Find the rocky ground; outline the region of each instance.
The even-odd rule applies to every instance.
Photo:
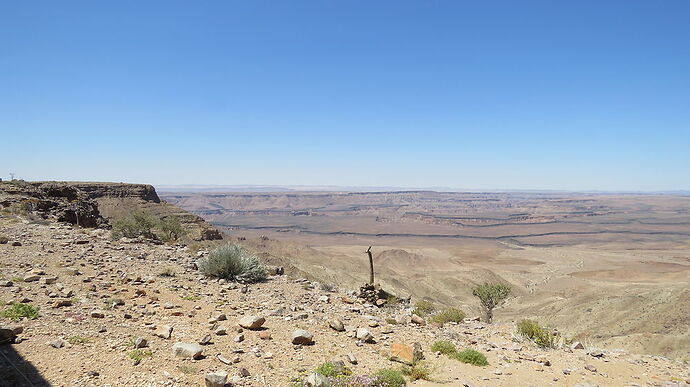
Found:
[[[272,276],[265,282],[248,286],[205,278],[195,268],[195,263],[205,251],[195,252],[182,245],[159,245],[137,240],[112,241],[108,230],[82,228],[59,223],[31,222],[12,216],[0,217],[0,235],[8,239],[0,248],[0,302],[25,302],[40,308],[38,318],[17,321],[0,317],[0,324],[18,335],[14,343],[0,344],[0,385],[109,386],[203,386],[208,373],[228,372],[227,382],[239,386],[290,386],[294,378],[307,375],[323,362],[341,360],[356,374],[371,374],[382,368],[400,368],[400,363],[389,360],[392,347],[405,348],[419,342],[427,364],[434,370],[429,381],[409,382],[416,385],[515,386],[683,386],[690,382],[690,367],[685,363],[656,356],[644,356],[597,348],[574,348],[543,349],[516,336],[514,323],[488,325],[472,319],[442,327],[412,322],[410,305],[402,304],[380,308],[360,302],[352,293],[285,276]],[[430,347],[435,340],[450,340],[460,348],[473,348],[486,354],[490,365],[481,367],[463,363],[433,352]]]

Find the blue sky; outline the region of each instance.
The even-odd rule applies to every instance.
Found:
[[[243,184],[444,187],[487,189],[640,190],[690,189],[690,1],[207,1],[166,1],[4,1],[0,6],[0,176],[13,172],[26,179],[122,181],[158,184]]]

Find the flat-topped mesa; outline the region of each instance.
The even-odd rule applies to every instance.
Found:
[[[220,232],[201,218],[169,203],[161,200],[152,185],[102,182],[72,182],[50,181],[34,182],[12,181],[0,183],[0,208],[10,208],[28,214],[37,215],[45,219],[53,219],[85,227],[107,227],[115,221],[141,211],[160,219],[172,217],[179,219],[189,238],[195,240],[207,240],[222,239]]]
[[[147,202],[160,203],[161,201],[152,185],[144,184],[116,183],[84,182],[69,183],[87,194],[91,199],[112,198],[136,198]]]

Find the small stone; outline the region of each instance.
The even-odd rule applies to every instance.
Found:
[[[0,287],[9,287],[13,286],[13,282],[9,280],[0,280]]]
[[[214,331],[215,334],[220,336],[228,334],[227,333],[227,331],[225,327],[219,326],[215,328]]]
[[[348,362],[354,365],[358,364],[358,360],[354,354],[351,353],[347,355]]]
[[[597,368],[595,366],[587,364],[584,368],[589,371],[592,372],[596,372],[597,370]]]
[[[202,345],[206,345],[210,343],[212,338],[211,335],[206,334],[200,341],[199,339],[199,344]]]
[[[228,373],[224,371],[216,371],[218,372],[210,373],[205,375],[205,383],[206,387],[223,387],[227,383]]]
[[[147,347],[148,343],[146,339],[142,337],[138,337],[135,341],[134,346],[136,348],[143,348]]]
[[[164,325],[154,332],[154,335],[158,337],[166,339],[170,339],[172,331],[173,331],[173,327],[168,325]]]
[[[52,304],[52,307],[55,308],[70,306],[72,305],[72,301],[70,300],[58,300]]]
[[[293,332],[292,337],[292,343],[295,344],[305,345],[312,344],[313,342],[313,334],[308,331],[300,329],[298,329]]]
[[[427,324],[426,323],[425,320],[421,317],[415,314],[412,314],[411,317],[411,322],[415,324],[423,326]]]
[[[60,339],[56,339],[49,342],[47,344],[55,348],[62,348],[65,344],[64,340]]]
[[[217,358],[221,363],[228,365],[232,364],[231,360],[230,360],[219,354],[218,353]]]
[[[575,350],[578,349],[584,349],[584,345],[580,342],[573,342],[571,349]]]
[[[261,326],[266,322],[265,318],[258,316],[246,316],[239,320],[239,325],[244,328],[253,330],[261,328]]]
[[[25,276],[23,279],[24,282],[34,282],[39,280],[40,278],[40,276],[39,275],[32,274]]]
[[[594,357],[598,357],[599,358],[604,357],[604,353],[602,351],[596,350],[591,352],[590,351],[590,355]]]
[[[358,328],[356,331],[356,338],[364,342],[372,342],[374,338],[373,336],[368,329],[364,328]]]
[[[242,377],[249,377],[251,375],[249,371],[245,368],[240,368],[238,371],[238,375]]]
[[[53,284],[57,282],[58,278],[53,276],[54,277],[44,277],[42,280],[43,283],[48,285],[49,284]]]
[[[79,270],[75,268],[68,267],[63,269],[63,272],[68,275],[77,275],[79,274]]]
[[[175,356],[186,358],[198,359],[202,357],[203,348],[197,344],[189,343],[185,343],[179,342],[174,344],[172,349]]]
[[[104,312],[100,311],[92,311],[90,315],[91,315],[92,318],[104,318],[105,316]]]
[[[259,334],[259,338],[263,340],[270,340],[272,337],[271,333],[268,331],[261,331]]]
[[[329,320],[329,326],[333,329],[339,332],[341,332],[345,331],[345,329],[344,325],[341,320],[337,319],[331,319],[333,320]]]

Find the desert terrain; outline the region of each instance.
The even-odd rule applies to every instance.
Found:
[[[496,313],[496,320],[507,322],[529,317],[554,327],[579,340],[642,353],[657,354],[688,359],[690,351],[690,197],[678,195],[590,194],[561,193],[480,193],[410,191],[406,192],[245,192],[161,193],[164,200],[205,218],[231,237],[246,239],[245,243],[273,258],[281,258],[313,279],[353,287],[367,279],[366,248],[373,245],[377,282],[402,295],[459,307],[471,313],[479,313],[478,304],[471,294],[472,286],[487,281],[502,281],[511,284],[515,296]]]

